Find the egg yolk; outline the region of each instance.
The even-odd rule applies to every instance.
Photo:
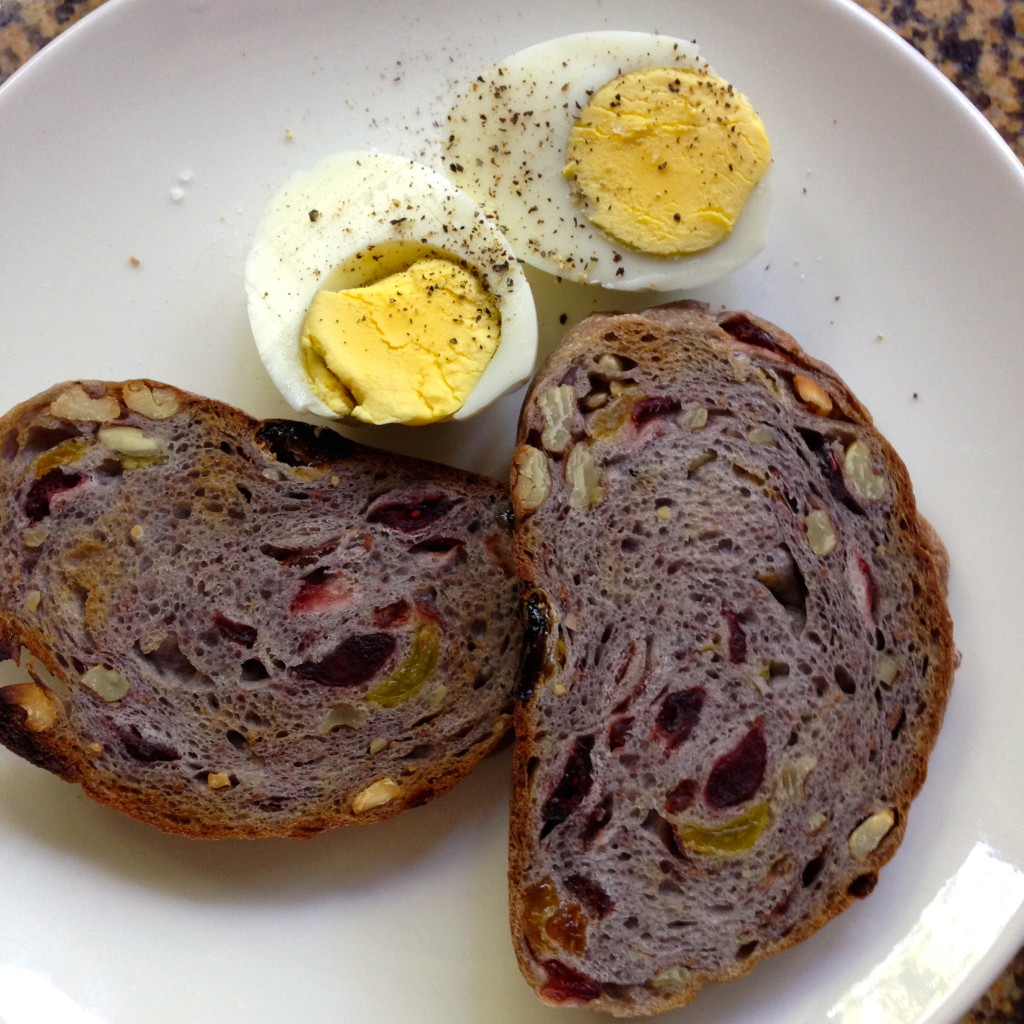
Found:
[[[696,253],[717,244],[730,233],[747,199],[771,163],[771,148],[763,123],[746,98],[725,81],[705,72],[659,67],[639,70],[617,77],[595,91],[570,132],[564,175],[570,179],[574,193],[590,220],[610,236],[647,254],[671,257]]]
[[[500,313],[493,297],[477,274],[452,260],[429,256],[372,284],[336,291],[320,291],[314,297],[303,324],[301,342],[305,365],[315,392],[336,413],[367,423],[422,424],[444,419],[462,407],[497,348],[500,334]]]

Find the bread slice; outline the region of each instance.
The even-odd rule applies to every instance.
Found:
[[[918,515],[905,467],[844,383],[780,329],[747,312],[710,313],[703,305],[682,302],[635,315],[593,315],[571,332],[536,377],[523,406],[513,476],[518,566],[528,586],[526,671],[519,696],[510,855],[511,920],[520,968],[543,1000],[555,1004],[582,1004],[623,1016],[649,1015],[688,1002],[702,984],[742,976],[758,959],[799,942],[871,889],[900,841],[943,715],[956,657],[945,599],[945,555],[934,533]]]
[[[337,825],[378,821],[444,793],[497,744],[511,721],[511,697],[521,646],[517,584],[511,567],[511,519],[506,486],[471,474],[362,447],[329,430],[287,420],[256,421],[235,408],[152,381],[61,383],[0,418],[0,656],[35,665],[36,678],[0,689],[0,740],[15,752],[84,788],[93,798],[162,829],[194,837],[308,836]]]

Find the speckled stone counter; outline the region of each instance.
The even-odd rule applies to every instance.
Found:
[[[859,0],[862,7],[879,17],[945,73],[984,114],[1020,158],[1024,161],[1024,0]]]
[[[1024,0],[858,0],[865,9],[874,14],[941,69],[988,118],[1020,159],[1024,160]],[[0,0],[0,81],[4,80],[52,38],[100,5],[105,0]],[[1024,1024],[1024,953],[1023,949],[960,1024]]]

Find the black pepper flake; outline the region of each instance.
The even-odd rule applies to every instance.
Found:
[[[321,215],[320,210],[312,209],[308,211],[308,216],[311,223],[314,223],[320,219]]]
[[[563,312],[559,317],[559,324],[564,325],[567,321],[567,314]]]

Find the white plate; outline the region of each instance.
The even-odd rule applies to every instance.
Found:
[[[148,375],[236,403],[261,416],[288,413],[251,349],[241,277],[248,236],[265,199],[291,171],[339,149],[369,146],[429,157],[452,87],[510,51],[556,34],[611,26],[696,37],[717,68],[753,97],[772,133],[777,163],[773,223],[764,257],[703,295],[711,301],[750,307],[778,322],[848,379],[908,463],[922,507],[947,541],[953,562],[951,600],[963,662],[926,786],[911,812],[906,840],[873,894],[798,948],[760,964],[746,980],[702,992],[696,1005],[666,1021],[953,1022],[1024,941],[1024,831],[1019,638],[1024,558],[1024,418],[1018,397],[1024,384],[1024,174],[1018,161],[960,95],[911,49],[854,5],[836,0],[544,0],[339,4],[324,0],[112,0],[25,66],[0,92],[3,179],[0,194],[0,406],[5,408],[62,378]],[[0,1018],[7,1024],[166,1024],[405,1021],[514,1023],[565,1019],[540,1005],[516,972],[505,922],[504,859],[507,752],[491,760],[447,797],[384,825],[338,831],[312,841],[202,844],[167,837],[91,803],[76,790],[4,752],[0,759]],[[472,424],[383,434],[386,442],[498,473],[506,466],[517,397]],[[558,314],[626,301],[538,282],[546,346],[559,331]]]

